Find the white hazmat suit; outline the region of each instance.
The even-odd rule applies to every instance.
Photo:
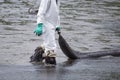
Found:
[[[53,50],[56,51],[56,47],[55,34],[55,30],[57,26],[60,26],[60,22],[59,11],[59,1],[57,0],[57,2],[56,4],[56,0],[41,0],[40,7],[39,5],[39,10],[37,16],[37,24],[42,23],[44,24],[43,29],[43,36],[42,34],[43,39],[44,43],[43,41],[43,45],[45,48],[45,52],[49,50]]]

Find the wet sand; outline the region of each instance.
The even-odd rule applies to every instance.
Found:
[[[48,67],[43,66],[45,65],[36,64],[27,66],[23,65],[0,65],[0,80],[75,80],[73,79],[80,80],[119,80],[120,78],[120,62],[119,64],[120,58],[101,58],[103,59],[92,60],[88,60],[86,59],[82,60],[78,60],[71,62],[73,61],[68,62],[64,62],[57,64],[57,66],[52,68]]]

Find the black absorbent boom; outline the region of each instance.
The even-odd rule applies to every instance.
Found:
[[[58,31],[59,38],[58,39],[59,45],[64,54],[70,59],[77,59],[90,58],[97,58],[110,55],[110,56],[119,57],[120,57],[120,50],[114,50],[104,51],[90,52],[84,53],[77,51],[73,50],[66,41],[61,34],[61,33],[62,32]]]

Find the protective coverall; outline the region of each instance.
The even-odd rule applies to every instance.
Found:
[[[56,47],[55,34],[55,30],[57,26],[60,26],[60,22],[59,11],[59,1],[57,0],[57,2],[56,4],[56,0],[41,0],[40,7],[39,5],[39,10],[37,16],[37,24],[42,23],[44,24],[43,29],[43,34],[42,32],[43,42],[44,40],[43,45],[45,48],[45,52],[49,50],[53,50],[56,51]]]

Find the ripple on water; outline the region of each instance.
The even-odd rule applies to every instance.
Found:
[[[56,68],[52,69],[44,67],[44,65],[36,64],[30,64],[29,61],[29,57],[34,53],[34,49],[42,43],[42,38],[40,37],[35,36],[33,32],[36,26],[36,15],[32,15],[28,14],[28,10],[32,5],[33,7],[35,2],[35,7],[39,5],[39,0],[0,0],[0,55],[0,80],[49,80],[89,80],[120,80],[120,58],[109,57],[89,60],[91,59],[84,59],[73,61],[67,61],[67,59],[62,53],[59,47],[58,49],[57,64]],[[65,39],[73,49],[83,52],[88,52],[106,50],[115,49],[119,49],[120,47],[120,0],[59,0],[61,1],[60,12],[62,32],[62,34]],[[29,65],[30,66],[25,66],[25,65]]]

